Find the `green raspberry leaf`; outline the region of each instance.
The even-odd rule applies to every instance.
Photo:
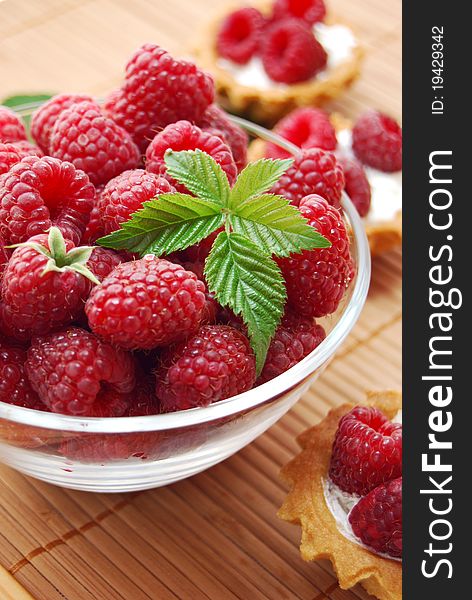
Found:
[[[279,180],[284,173],[290,168],[293,163],[292,159],[283,160],[261,159],[248,165],[239,175],[237,180],[231,191],[230,206],[233,210],[240,204],[251,198],[258,196],[270,190]]]
[[[255,354],[257,371],[259,375],[263,367],[271,340],[281,319],[286,301],[286,292],[283,277],[277,264],[250,240],[237,233],[224,231],[219,234],[206,261],[205,274],[210,291],[214,292],[218,301],[225,306],[229,306],[235,314],[241,315],[247,326],[250,341]]]
[[[200,150],[175,152],[176,151],[168,150],[165,155],[165,161],[167,169],[167,173],[188,189],[192,193],[202,199],[216,203],[222,206],[227,206],[230,193],[230,186],[226,174],[218,163],[208,154]]]
[[[235,214],[231,215],[230,220],[234,231],[250,239],[267,253],[283,257],[306,250],[330,247],[331,243],[311,226],[296,207],[292,206],[284,197],[274,195],[265,194],[248,200],[237,207]]]
[[[143,255],[152,253],[158,256],[186,248],[201,241],[223,225],[224,217],[218,204],[185,194],[184,193],[163,194],[145,203],[142,209],[132,215],[129,221],[123,223],[121,229],[100,239],[97,243],[103,246],[119,250],[124,249]]]

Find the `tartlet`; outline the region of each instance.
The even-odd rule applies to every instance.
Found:
[[[375,187],[372,183],[372,177],[376,175],[391,181],[397,187],[401,188],[400,173],[383,173],[365,166],[367,175],[372,187],[372,205],[367,216],[363,218],[372,256],[376,256],[399,247],[402,243],[402,220],[401,199],[397,199],[393,210],[389,210],[386,218],[379,218],[382,209],[377,209],[379,201],[379,192],[375,193]],[[351,149],[345,146],[350,144],[350,135],[353,125],[350,119],[338,113],[331,113],[330,118],[338,137],[338,150],[351,154]],[[265,157],[266,142],[260,139],[256,139],[250,144],[248,152],[248,160],[255,161]]]
[[[328,68],[307,82],[288,85],[271,82],[270,86],[265,85],[261,87],[250,84],[243,84],[219,57],[216,47],[217,35],[223,20],[229,13],[241,6],[232,4],[228,6],[203,27],[194,48],[194,52],[201,67],[207,70],[214,76],[220,104],[228,111],[241,115],[253,121],[269,126],[296,108],[304,106],[319,106],[337,97],[356,80],[360,73],[364,51],[352,32],[352,28],[333,15],[328,15],[324,22],[315,24],[315,27],[328,28],[335,26],[341,26],[352,35],[349,57],[330,68],[329,59],[330,53],[328,48]],[[264,15],[270,14],[271,2],[253,3]]]
[[[348,589],[360,583],[368,592],[381,600],[402,600],[402,569],[401,562],[375,554],[366,548],[348,539],[339,530],[335,519],[326,502],[324,482],[329,470],[333,441],[340,419],[356,405],[347,403],[331,411],[322,422],[301,434],[297,440],[303,451],[282,469],[281,476],[290,486],[290,491],[277,515],[284,520],[301,525],[302,531],[300,550],[302,558],[307,561],[330,559],[342,589]],[[390,420],[394,418],[401,409],[401,395],[395,390],[368,394],[366,405],[378,407]]]

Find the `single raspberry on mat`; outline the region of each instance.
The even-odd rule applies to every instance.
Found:
[[[295,159],[293,164],[280,179],[276,185],[272,188],[272,192],[283,196],[297,207],[303,198],[311,194],[320,195],[336,208],[340,208],[340,201],[345,182],[343,172],[335,157],[332,153],[319,149],[308,149],[301,152]]]
[[[350,253],[350,242],[346,227],[338,210],[329,204],[322,198],[314,194],[303,199],[300,204],[300,213],[307,219],[309,224],[328,240],[332,244],[328,248],[305,250],[299,254],[293,254],[289,257],[278,259],[287,287],[288,303],[294,311],[307,317],[322,317],[332,313],[336,310],[353,276],[353,263]]]
[[[304,20],[307,24],[312,25],[317,22],[323,21],[326,15],[326,8],[324,0],[276,0],[273,7],[273,19],[281,19],[289,17],[293,17]]]
[[[80,315],[91,288],[92,282],[99,283],[97,279],[86,266],[93,248],[75,246],[70,240],[64,240],[59,229],[52,227],[48,235],[35,236],[14,251],[5,270],[1,291],[4,308],[4,318],[8,320],[13,328],[34,335],[42,335],[71,323]]]
[[[274,129],[275,133],[303,149],[319,148],[329,151],[335,151],[337,144],[336,134],[333,126],[330,121],[327,113],[321,109],[313,108],[301,108],[295,110],[280,121]],[[291,158],[291,154],[276,144],[268,142],[266,146],[266,158],[280,159]]]
[[[357,209],[361,217],[365,217],[368,213],[371,205],[371,187],[364,169],[361,163],[357,160],[349,157],[342,156],[337,159],[343,170],[345,181],[345,191]]]
[[[349,521],[355,534],[364,544],[378,553],[386,554],[395,558],[402,558],[402,476],[377,486],[355,505],[349,515]]]
[[[140,153],[138,148],[127,131],[102,114],[99,106],[92,102],[82,102],[74,105],[63,111],[58,117],[51,134],[50,145],[50,154],[57,158],[73,163],[77,169],[84,171],[95,185],[103,184],[126,170],[136,168],[140,161]]]
[[[394,172],[402,169],[402,129],[396,120],[378,111],[370,110],[359,117],[352,131],[352,145],[354,152],[359,160],[368,165],[376,169],[387,172]]]
[[[53,128],[57,119],[62,112],[70,107],[83,101],[94,102],[90,96],[78,94],[60,94],[54,96],[35,111],[32,116],[31,123],[31,135],[41,149],[47,154],[49,153],[50,141]]]
[[[314,350],[325,338],[326,334],[322,326],[317,324],[313,319],[304,317],[293,313],[287,313],[284,317],[275,334],[270,344],[266,360],[261,374],[257,383],[261,384],[270,380],[285,372],[299,362]]]
[[[175,151],[194,150],[198,149],[210,155],[222,168],[226,174],[231,185],[235,182],[237,175],[237,168],[230,149],[221,138],[203,131],[198,127],[187,121],[180,121],[167,126],[163,131],[156,135],[146,151],[146,170],[166,178],[179,192],[188,193],[187,189],[167,174],[164,158],[166,151],[170,149]]]
[[[126,79],[121,92],[115,92],[105,106],[105,110],[116,122],[130,133],[142,152],[153,138],[163,127],[180,120],[198,121],[203,115],[208,106],[214,102],[215,88],[213,79],[190,62],[175,59],[166,51],[154,44],[145,44],[135,52],[126,66]]]
[[[73,164],[50,157],[26,157],[11,168],[8,174],[4,174],[0,188],[0,231],[7,244],[16,244],[24,242],[36,235],[46,232],[54,225],[58,227],[66,237],[72,240],[75,244],[79,243],[88,221],[90,212],[95,202],[95,190],[85,172],[76,169]]]
[[[123,262],[123,258],[118,253],[111,249],[95,246],[87,262],[87,267],[97,278],[101,283],[114,269],[116,267]]]
[[[26,370],[31,384],[42,400],[53,412],[70,415],[93,416],[122,416],[129,406],[129,395],[135,387],[135,363],[131,355],[99,339],[95,335],[77,327],[71,327],[46,336],[34,338],[27,357]]]
[[[233,155],[238,171],[242,170],[246,167],[248,159],[247,154],[249,139],[248,134],[238,125],[230,121],[228,114],[216,105],[214,104],[207,108],[203,116],[196,124],[204,131],[219,137],[229,146]]]
[[[8,108],[0,105],[0,142],[15,142],[27,140],[27,134],[23,123],[20,117],[15,112]]]
[[[90,327],[96,334],[113,343],[128,349],[150,349],[168,344],[183,337],[192,332],[201,320],[205,304],[205,284],[198,280],[195,274],[187,271],[182,267],[151,255],[147,255],[142,259],[120,265],[98,286],[93,289],[85,307]]]
[[[21,161],[25,156],[42,156],[42,151],[25,140],[21,142],[9,143],[0,143],[0,175],[8,172],[11,168],[13,166]]]
[[[260,11],[255,8],[249,7],[245,7],[229,14],[222,22],[217,38],[217,50],[220,57],[225,58],[239,64],[244,64],[248,62],[257,51],[262,34],[266,21]]]
[[[28,379],[25,371],[26,351],[22,348],[0,340],[0,401],[15,405],[38,410],[42,410],[46,408],[41,401],[36,393],[32,388]]]
[[[251,389],[254,385],[256,376],[255,359],[248,340],[242,333],[228,326],[203,326],[197,333],[186,341],[168,350],[156,372],[156,393],[161,402],[162,412],[170,412],[203,406],[225,399]]]
[[[345,492],[365,495],[379,485],[401,476],[402,472],[402,425],[390,421],[378,408],[358,406],[353,409],[340,420],[333,445],[329,475],[332,481]]]
[[[265,32],[262,40],[260,53],[263,65],[268,75],[273,81],[288,84],[295,84],[309,80],[325,67],[327,62],[327,54],[322,45],[318,42],[310,28],[300,20],[290,18],[274,22]]]
[[[165,178],[141,169],[136,169],[123,172],[107,183],[99,197],[97,204],[97,214],[104,234],[108,234],[119,229],[122,223],[129,220],[131,215],[143,207],[143,203],[152,199],[161,194],[172,193],[177,191]]]

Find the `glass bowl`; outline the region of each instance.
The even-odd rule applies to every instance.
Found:
[[[62,487],[98,492],[128,492],[166,485],[196,474],[224,460],[251,442],[269,428],[291,408],[326,367],[357,321],[366,299],[370,280],[370,252],[362,221],[348,197],[344,195],[342,201],[345,217],[352,236],[352,252],[357,268],[357,274],[337,312],[319,321],[327,330],[327,337],[309,356],[280,376],[247,392],[209,406],[173,413],[142,417],[104,418],[80,418],[25,409],[0,402],[0,461],[27,475]],[[295,154],[299,149],[260,127],[235,117],[234,121],[253,135],[276,143]],[[28,115],[35,106],[27,106],[18,111]]]

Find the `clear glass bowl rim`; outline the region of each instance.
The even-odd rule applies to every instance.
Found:
[[[363,222],[356,209],[347,195],[343,192],[342,205],[352,227],[354,243],[357,251],[357,275],[351,297],[338,321],[322,343],[302,361],[278,377],[246,392],[203,408],[197,408],[179,412],[139,417],[100,418],[67,416],[28,409],[0,402],[0,418],[20,424],[47,429],[76,432],[103,433],[128,433],[166,430],[189,427],[224,418],[255,408],[286,392],[295,387],[307,378],[331,358],[353,328],[363,308],[370,284],[371,268],[370,249]],[[231,116],[232,121],[241,126],[248,132],[260,138],[271,141],[295,155],[300,149],[266,129],[239,117]],[[38,107],[37,103],[14,108],[21,114],[29,114]]]

